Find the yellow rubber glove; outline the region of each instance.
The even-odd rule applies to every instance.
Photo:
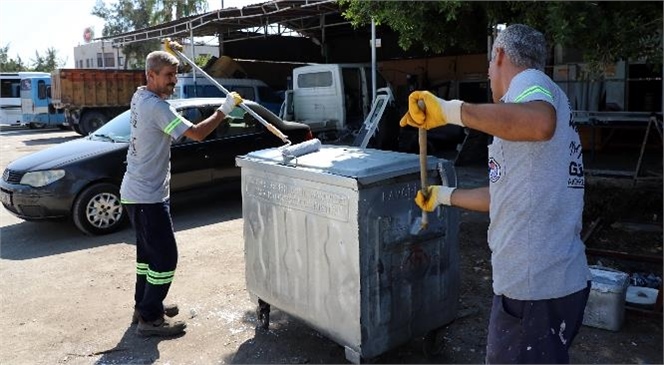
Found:
[[[461,120],[461,106],[464,102],[460,100],[446,100],[438,98],[433,94],[427,91],[414,91],[409,95],[408,104],[409,106],[408,111],[400,121],[400,126],[404,127],[408,125],[418,128],[424,128],[428,130],[434,128],[448,124],[452,124],[464,126]],[[425,107],[421,108],[418,102],[422,101]]]
[[[175,41],[171,41],[171,39],[166,37],[163,41],[163,46],[165,51],[177,56],[176,52],[174,52],[174,50],[181,51],[183,50],[183,46],[179,44],[179,43]]]
[[[232,112],[234,108],[238,105],[243,102],[243,100],[241,96],[236,92],[229,92],[226,97],[226,98],[223,103],[218,109],[220,111],[225,115],[227,115]]]
[[[447,186],[434,185],[427,187],[427,191],[426,198],[420,189],[417,194],[415,199],[415,203],[424,211],[431,212],[436,209],[440,204],[450,206],[451,204],[451,196],[453,192],[456,188]]]

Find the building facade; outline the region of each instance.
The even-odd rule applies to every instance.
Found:
[[[125,65],[127,61],[121,47],[114,47],[108,42],[92,42],[74,47],[74,56],[75,68],[114,69],[125,69]],[[211,56],[218,57],[219,53],[218,46],[200,45],[194,45],[194,57],[201,56]],[[184,44],[184,54],[191,57],[192,51],[190,44]],[[129,64],[131,65],[132,61],[131,59]]]

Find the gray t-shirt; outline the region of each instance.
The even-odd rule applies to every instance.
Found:
[[[581,143],[573,122],[568,97],[550,78],[540,71],[529,69],[520,73],[513,78],[502,101],[506,103],[523,103],[538,100],[550,103],[556,110],[556,127],[553,137],[549,141],[535,142],[511,142],[496,137],[489,147],[490,213],[490,224],[488,234],[489,246],[492,252],[493,288],[496,294],[519,300],[537,300],[563,297],[585,288],[591,277],[585,254],[585,247],[580,238],[582,224],[584,181]]]
[[[175,109],[157,95],[143,87],[139,87],[132,97],[131,104],[131,132],[130,143],[127,155],[127,167],[120,190],[122,204],[146,204],[163,202],[169,198],[170,192],[170,148],[172,140],[179,138],[192,124],[177,113]]]

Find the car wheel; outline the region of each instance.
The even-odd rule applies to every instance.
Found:
[[[77,198],[73,206],[72,216],[76,227],[84,233],[90,235],[101,235],[111,233],[120,229],[126,221],[126,213],[121,204],[119,190],[115,185],[108,183],[99,183],[86,188]]]
[[[99,112],[88,112],[83,115],[80,121],[79,127],[84,136],[96,130],[100,127],[108,122],[108,118],[103,114]]]

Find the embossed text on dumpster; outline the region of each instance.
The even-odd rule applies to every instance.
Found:
[[[266,202],[285,207],[304,211],[342,221],[348,221],[349,209],[349,202],[346,196],[323,190],[307,187],[298,186],[293,183],[288,183],[270,180],[254,176],[247,176],[247,182],[245,185],[245,193]]]

